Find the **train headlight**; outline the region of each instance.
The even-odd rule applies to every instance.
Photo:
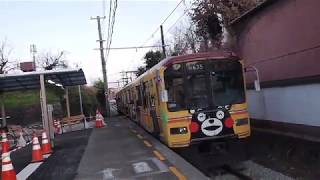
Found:
[[[224,112],[220,110],[216,112],[216,117],[219,119],[223,119],[225,116]]]
[[[190,109],[189,112],[190,114],[194,114],[195,112],[195,110],[194,109]]]
[[[199,113],[197,117],[198,121],[203,122],[206,118],[206,114],[202,113]]]
[[[170,128],[170,134],[174,134],[172,135],[177,134],[184,134],[188,133],[187,127],[179,127],[177,128]]]

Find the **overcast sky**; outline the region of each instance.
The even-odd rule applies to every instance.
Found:
[[[97,25],[96,21],[90,20],[91,16],[103,15],[103,1],[86,1],[82,0],[72,1],[50,1],[46,0],[38,1],[6,1],[0,0],[0,40],[7,39],[10,46],[13,50],[12,57],[21,61],[30,61],[31,57],[29,48],[31,44],[36,44],[39,53],[46,51],[50,51],[55,52],[59,50],[63,50],[67,51],[67,58],[71,65],[78,64],[84,69],[88,82],[91,83],[97,79],[102,77],[100,56],[98,51],[93,49],[98,47],[97,38],[98,40]],[[118,0],[118,8],[116,18],[112,47],[133,46],[138,46],[147,40],[169,13],[173,10],[180,0]],[[107,68],[109,81],[117,81],[120,77],[119,72],[123,70],[136,70],[137,66],[142,64],[141,58],[148,49],[143,50],[133,50],[111,51],[107,63]],[[168,20],[164,25],[164,32],[179,18],[188,5],[181,4],[177,10]],[[160,32],[157,32],[154,37],[145,45],[153,45],[160,37]],[[108,5],[109,1],[104,2]],[[170,35],[170,32],[165,35]]]

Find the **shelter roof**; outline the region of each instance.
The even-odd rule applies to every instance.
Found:
[[[46,82],[50,82],[56,84],[56,85],[67,86],[83,85],[87,83],[86,80],[84,73],[82,69],[66,69],[62,70],[55,70],[41,71],[29,72],[13,74],[1,74],[0,77],[0,92],[5,92],[19,90],[37,89],[40,88],[40,75],[43,74]]]

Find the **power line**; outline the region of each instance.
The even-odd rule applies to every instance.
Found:
[[[160,30],[160,26],[164,24],[171,16],[177,9],[181,4],[183,2],[185,2],[185,0],[180,0],[180,1],[175,7],[169,14],[156,29],[142,44],[141,46],[145,46],[146,43],[150,41],[149,40],[153,38],[156,33]],[[136,53],[133,58],[134,60],[132,61],[135,61],[135,59]],[[163,47],[161,46],[156,46],[159,47]],[[131,63],[132,64],[134,62],[131,62]],[[186,14],[186,12],[183,13]]]
[[[148,39],[140,46],[144,46],[150,39],[152,39],[155,34],[156,33],[160,30],[160,26],[164,24],[169,18],[176,10],[180,5],[181,3],[185,1],[186,0],[181,0],[176,6],[164,20],[165,21],[162,21],[156,30],[152,33],[150,37],[146,38]]]
[[[112,38],[114,30],[115,19],[117,7],[118,6],[117,1],[118,0],[115,0],[114,3],[112,18],[111,23],[110,36],[108,36],[109,38],[107,42],[107,46],[105,47],[107,47],[106,58],[109,56],[110,50],[108,50],[110,47],[112,42]]]
[[[132,49],[136,49],[151,48],[156,47],[160,48],[163,47],[162,45],[156,46],[158,45],[154,45],[152,46],[139,46],[125,47],[117,47],[103,48],[106,50],[110,50],[108,51],[113,50],[119,50]],[[99,50],[99,48],[95,48],[94,50]],[[163,46],[167,46],[168,45],[166,45]]]
[[[191,8],[187,8],[189,9],[186,9],[182,15],[169,27],[165,34],[165,35],[179,22],[187,13]]]
[[[163,25],[169,18],[180,5],[183,1],[184,3],[184,0],[181,0],[171,12],[166,18],[160,25]]]
[[[108,0],[110,1],[109,5],[108,20],[108,27],[107,32],[108,30],[107,35],[107,47],[108,45],[110,34],[110,26],[111,18],[112,4],[112,0]]]

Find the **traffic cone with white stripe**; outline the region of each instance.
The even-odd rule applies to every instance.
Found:
[[[1,144],[2,146],[2,152],[6,152],[9,151],[10,147],[7,137],[5,130],[4,132],[3,130],[1,134],[2,138]]]
[[[42,147],[42,154],[44,155],[53,153],[52,152],[52,150],[51,145],[47,136],[46,132],[44,130],[42,133],[42,144],[41,149]]]
[[[2,171],[1,176],[2,180],[14,180],[18,179],[16,177],[16,173],[12,164],[10,157],[10,153],[7,149],[3,149],[2,156],[1,155],[2,161]]]
[[[104,122],[103,117],[99,111],[98,109],[96,112],[96,118],[95,125],[96,123],[96,128],[102,128],[104,125],[103,120]]]
[[[39,143],[38,137],[34,134],[33,139],[32,155],[32,161],[30,162],[38,162],[43,161],[43,156],[40,144]]]

